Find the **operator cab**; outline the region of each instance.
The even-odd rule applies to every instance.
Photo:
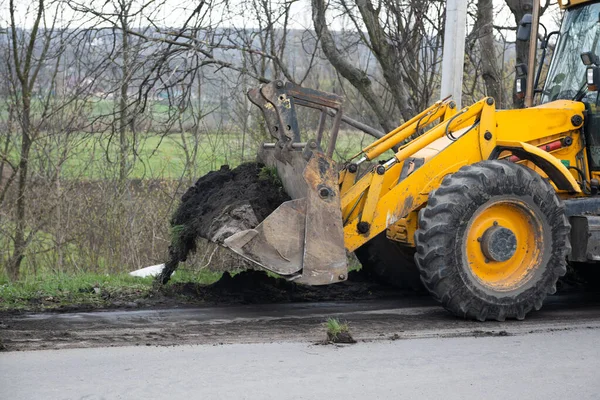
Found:
[[[580,177],[589,176],[589,181],[581,183],[585,197],[564,200],[565,211],[571,225],[571,240],[572,250],[568,257],[571,262],[584,263],[600,263],[600,156],[600,98],[598,92],[600,88],[600,24],[600,1],[580,0],[562,0],[558,3],[565,11],[560,30],[548,34],[544,33],[541,46],[542,54],[533,85],[533,94],[539,94],[539,105],[561,100],[577,101],[585,104],[584,147],[588,162],[583,162],[578,166],[583,169],[589,168],[589,175],[584,171],[578,170]],[[558,40],[543,88],[537,89],[549,40],[552,35],[558,35]],[[545,30],[543,25],[533,20],[531,15],[526,15],[520,23],[517,35],[517,40],[527,41],[533,36],[531,26],[536,23]],[[522,98],[526,96],[523,90],[526,83],[527,65],[517,65],[516,92]],[[535,64],[530,61],[530,66]]]
[[[544,87],[541,91],[540,104],[548,103],[557,100],[573,100],[582,101],[586,106],[587,113],[586,118],[585,132],[588,150],[588,158],[591,171],[600,171],[600,108],[598,92],[598,86],[594,86],[593,82],[588,82],[588,70],[592,71],[592,79],[599,60],[597,54],[600,54],[600,3],[584,4],[566,10],[560,31],[560,35]]]

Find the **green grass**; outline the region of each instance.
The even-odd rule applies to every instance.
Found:
[[[263,166],[259,172],[258,179],[264,181],[270,182],[274,185],[281,188],[283,185],[281,180],[275,167],[273,167]]]
[[[349,328],[347,323],[341,323],[338,319],[334,318],[329,318],[326,323],[327,334],[329,338],[333,339],[333,340],[337,339],[338,335],[349,332]]]
[[[47,310],[58,309],[68,306],[88,306],[94,308],[102,308],[118,302],[131,302],[149,297],[157,290],[152,277],[143,278],[133,277],[125,273],[112,275],[88,273],[72,274],[62,274],[48,273],[11,283],[5,275],[0,274],[0,311],[29,310]],[[223,273],[204,270],[197,272],[181,269],[172,276],[171,283],[190,282],[201,284],[208,284],[216,282]]]
[[[12,310],[36,308],[58,308],[65,305],[82,304],[100,307],[106,302],[106,297],[119,293],[119,297],[143,297],[152,289],[152,279],[132,277],[126,274],[118,275],[105,275],[88,273],[75,275],[47,274],[10,283],[5,276],[0,276],[0,310]]]

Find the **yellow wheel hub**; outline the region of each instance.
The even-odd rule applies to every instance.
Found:
[[[481,284],[499,291],[509,291],[519,287],[529,280],[532,272],[541,264],[544,245],[542,238],[542,225],[540,220],[526,204],[518,200],[512,200],[503,199],[483,205],[473,216],[466,232],[465,254],[471,271]]]

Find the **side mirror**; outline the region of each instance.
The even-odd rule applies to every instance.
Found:
[[[584,65],[588,66],[597,65],[598,65],[600,61],[598,57],[593,51],[588,51],[590,52],[585,52],[580,54],[581,59]]]
[[[531,31],[532,19],[532,15],[530,14],[525,14],[522,18],[520,22],[518,27],[516,39],[519,41],[527,41],[530,39]]]
[[[597,91],[600,87],[600,67],[594,66],[588,66],[587,70],[586,71],[586,79],[587,83],[588,91],[592,92]]]

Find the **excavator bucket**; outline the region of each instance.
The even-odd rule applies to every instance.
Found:
[[[224,240],[224,245],[240,255],[263,268],[295,281],[312,285],[322,285],[342,281],[347,278],[347,263],[342,222],[337,164],[331,158],[341,118],[341,97],[298,87],[292,84],[277,81],[258,89],[251,90],[248,95],[251,101],[260,107],[271,132],[278,142],[264,144],[260,156],[265,163],[276,167],[284,188],[293,200],[284,203],[255,228],[237,233]],[[295,113],[295,103],[321,110],[321,119],[316,139],[301,143]],[[333,126],[334,131],[330,136],[327,152],[321,150],[324,125],[324,116],[328,107],[336,111]]]

